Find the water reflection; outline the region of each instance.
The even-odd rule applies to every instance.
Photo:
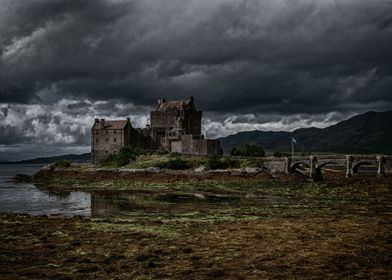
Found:
[[[34,215],[56,215],[73,216],[75,215],[90,216],[91,212],[91,194],[86,192],[74,191],[60,194],[57,192],[53,193],[49,191],[43,191],[35,186],[27,184],[16,184],[7,188],[4,187],[0,188],[0,212],[24,213]]]
[[[207,215],[225,211],[229,208],[233,209],[246,206],[262,207],[274,205],[286,205],[288,202],[285,198],[265,195],[261,196],[250,194],[245,196],[229,194],[228,195],[218,194],[167,192],[145,193],[141,192],[113,191],[106,191],[102,192],[91,192],[91,215],[95,217],[126,215],[128,216],[133,215],[141,216],[146,215],[163,215],[172,216],[174,215],[195,214]]]
[[[16,183],[12,181],[12,177],[19,173],[28,174],[32,174],[39,170],[43,165],[32,164],[28,165],[18,164],[0,164],[0,212],[4,212],[21,213],[35,215],[55,215],[72,216],[76,215],[87,216],[91,216],[91,194],[87,192],[75,191],[63,191],[49,190],[42,187],[31,184],[21,183]]]

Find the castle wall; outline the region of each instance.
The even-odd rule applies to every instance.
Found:
[[[197,136],[201,136],[201,128],[202,112],[200,111],[193,111],[185,118],[186,130],[186,134],[191,134]]]
[[[150,114],[151,127],[154,128],[172,128],[177,126],[177,117],[176,112],[158,111],[152,111]]]
[[[154,111],[150,112],[150,116],[151,126],[152,129],[161,129],[166,130],[174,128],[180,128],[184,130],[186,134],[191,134],[197,136],[201,136],[201,126],[202,112],[195,110],[193,105],[183,110],[175,110],[177,109],[162,111]],[[181,119],[181,123],[177,123],[179,119]]]
[[[184,135],[180,141],[173,141],[171,144],[171,151],[174,152],[190,155],[209,155],[214,154],[219,155],[221,154],[221,150],[219,141],[215,140],[211,140],[200,138],[195,137],[192,135]]]
[[[111,155],[116,153],[124,146],[130,145],[131,141],[131,137],[130,132],[131,126],[129,122],[123,129],[106,129],[104,128],[92,129],[91,135],[92,149],[92,156],[94,164],[103,162],[106,159]]]
[[[220,146],[220,141],[216,140],[205,139],[203,140],[207,141],[207,154],[210,155],[212,154],[217,155],[222,155],[223,153],[223,151]]]
[[[124,134],[123,130],[94,130],[93,133],[92,145],[93,145],[93,163],[99,163],[105,160],[109,155],[117,153],[121,148],[124,144]]]
[[[132,129],[130,135],[130,140],[131,138],[130,145],[131,145],[135,147],[138,147],[142,149],[149,150],[153,150],[158,148],[158,146],[154,138],[150,129],[145,128],[145,129],[138,128],[136,129]]]
[[[171,152],[174,153],[182,153],[182,142],[180,141],[172,141],[171,144]]]

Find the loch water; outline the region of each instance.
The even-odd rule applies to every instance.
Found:
[[[69,186],[65,188],[56,186],[49,186],[15,182],[11,179],[17,174],[32,174],[38,171],[43,165],[0,164],[0,213],[17,213],[33,215],[63,216],[68,217],[76,216],[95,217],[104,217],[133,216],[140,217],[154,215],[168,216],[199,215],[214,215],[220,212],[227,212],[243,207],[252,207],[281,206],[291,203],[285,198],[268,195],[259,196],[252,193],[241,195],[233,193],[227,194],[208,192],[198,192],[175,190],[162,186],[152,189],[105,190],[92,187],[85,191],[80,191],[80,187]]]
[[[0,164],[0,212],[29,214],[32,215],[54,215],[73,216],[77,215],[86,216],[91,216],[91,194],[87,192],[74,191],[68,192],[55,192],[41,188],[29,183],[17,183],[11,179],[17,174],[26,174],[30,175],[38,171],[43,165],[31,164]]]

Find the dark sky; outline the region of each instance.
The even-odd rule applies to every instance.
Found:
[[[371,110],[383,111],[392,109],[392,0],[327,0],[321,1],[299,0],[137,0],[133,1],[115,0],[0,0],[0,159],[19,159],[45,155],[89,151],[89,131],[95,117],[118,118],[131,117],[133,126],[144,126],[148,119],[148,112],[155,106],[157,98],[178,99],[195,96],[198,108],[204,111],[203,128],[208,137],[218,137],[244,130],[290,130],[301,127],[330,125],[355,114]]]

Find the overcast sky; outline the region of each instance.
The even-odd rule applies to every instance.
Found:
[[[204,111],[203,129],[207,136],[214,138],[246,130],[292,130],[296,128],[313,126],[324,127],[356,114],[371,110],[383,111],[392,109],[392,0],[244,0],[32,0],[0,0],[0,159],[10,160],[75,152],[80,153],[90,150],[90,130],[94,118],[124,118],[130,115],[133,126],[144,126],[148,120],[148,112],[155,108],[156,98],[179,99],[194,95],[198,108]]]

